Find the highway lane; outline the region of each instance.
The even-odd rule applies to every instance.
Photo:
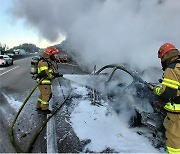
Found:
[[[14,61],[14,65],[6,67],[0,67],[0,93],[1,97],[0,106],[0,123],[3,123],[3,125],[0,125],[0,130],[4,130],[5,131],[1,131],[0,136],[1,140],[0,141],[0,147],[4,148],[0,148],[0,152],[14,152],[12,146],[9,141],[8,138],[9,138],[8,133],[8,129],[14,117],[18,107],[20,107],[27,96],[35,85],[37,83],[31,78],[30,71],[30,65],[31,57],[27,58]],[[36,90],[25,106],[22,112],[19,117],[15,126],[14,129],[17,144],[18,142],[23,151],[25,151],[32,137],[36,131],[39,126],[39,125],[46,117],[43,115],[38,115],[37,111],[35,111],[36,107],[36,101],[39,94],[39,90]],[[37,139],[40,140],[43,146],[38,145],[34,147],[34,152],[45,152],[46,150],[44,145],[47,143],[44,140],[44,135],[41,135],[41,139]],[[2,143],[3,145],[5,140],[7,142],[6,146],[2,146]]]
[[[0,152],[14,152],[9,140],[8,131],[10,125],[17,111],[17,106],[21,106],[23,102],[32,89],[36,83],[31,77],[30,70],[30,65],[31,57],[23,59],[14,61],[14,65],[6,67],[0,67],[0,90],[1,98],[0,105],[0,118],[0,124],[3,123],[3,125],[0,125],[0,130],[4,130],[6,127],[6,131],[1,131],[0,136],[1,140],[0,141],[0,146],[4,149],[0,148]],[[36,90],[30,98],[21,113],[14,127],[14,132],[16,141],[23,151],[26,151],[33,136],[42,123],[46,118],[46,116],[37,113],[36,108],[36,104],[37,98],[39,94],[39,90]],[[36,142],[32,152],[37,153],[42,152],[46,152],[46,143],[47,145],[46,136],[46,130],[45,128],[38,138]],[[72,66],[67,65],[67,66],[63,64],[59,66],[60,73],[73,73],[78,70],[72,68]],[[6,139],[6,146],[1,146],[4,142]],[[59,85],[56,80],[53,86]],[[60,101],[62,100],[58,100],[58,102]]]
[[[0,153],[6,153],[10,152],[14,153],[15,151],[13,147],[10,142],[9,137],[8,131],[7,131],[9,127],[10,121],[12,119],[13,115],[10,113],[13,113],[13,111],[9,109],[7,113],[7,108],[11,108],[9,107],[11,106],[7,107],[7,106],[8,103],[2,94],[0,92]],[[9,118],[7,118],[6,114],[7,114]],[[5,105],[6,107],[4,107]]]
[[[2,141],[6,140],[6,145],[8,146],[3,146],[4,149],[0,148],[0,152],[14,152],[10,143],[8,135],[8,128],[12,121],[17,110],[15,108],[16,103],[20,103],[21,105],[36,83],[31,77],[30,72],[30,64],[31,58],[32,57],[14,61],[14,65],[6,67],[0,67],[0,93],[3,98],[0,102],[0,118],[0,124],[3,123],[3,125],[0,125],[0,130],[4,130],[6,127],[6,131],[1,131],[0,136],[1,140],[0,141],[0,146],[5,143]],[[42,123],[46,118],[46,116],[38,113],[36,110],[36,104],[37,98],[39,94],[39,90],[36,90],[27,103],[23,109],[14,127],[15,140],[23,151],[26,151],[32,138]],[[45,128],[38,138],[33,148],[32,152],[37,153],[47,152],[46,145],[50,143],[46,141],[46,130]],[[71,74],[83,72],[76,65],[72,64],[71,65],[65,64],[61,64],[63,65],[59,65],[59,72],[63,74]],[[54,95],[52,101],[59,102],[63,101],[63,96],[61,92],[60,97],[58,93],[57,94],[57,89],[60,89],[59,84],[56,79],[53,85],[55,87],[53,91]],[[65,147],[69,141],[65,140],[66,143],[63,142],[64,146],[56,147],[59,149],[64,149],[59,151],[61,152],[62,150],[71,152],[74,151],[74,147],[70,148],[71,149]],[[58,138],[62,138],[60,136],[65,134],[67,126],[61,130],[57,129],[58,131],[63,133],[58,134]],[[51,129],[49,134],[53,136],[50,138],[57,137],[52,135]],[[62,121],[62,127],[67,121]],[[71,140],[71,144],[75,144],[74,140]],[[51,152],[52,147],[48,147]],[[63,115],[57,115],[60,116],[64,119]],[[49,128],[53,126],[50,123]],[[63,79],[61,83],[63,87]],[[7,100],[8,97],[12,99]],[[11,103],[12,100],[15,103]],[[56,125],[55,127],[61,127]]]
[[[28,88],[32,88],[32,86],[35,82],[31,79],[30,72],[30,64],[31,58],[27,58],[23,59],[14,61],[14,65],[13,65],[6,67],[0,67],[0,88],[1,86],[2,90],[8,88],[8,90],[13,90],[15,89],[17,91],[23,91],[23,90]]]

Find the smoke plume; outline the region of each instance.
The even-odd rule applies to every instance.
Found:
[[[98,66],[113,63],[128,63],[132,66],[142,69],[152,66],[160,66],[159,60],[157,58],[157,51],[161,44],[167,42],[171,42],[178,48],[180,48],[179,38],[180,38],[180,0],[13,0],[14,4],[12,10],[14,16],[19,19],[23,19],[31,27],[37,29],[41,37],[43,37],[52,42],[57,40],[61,36],[65,35],[74,49],[80,56],[78,60],[92,69],[94,64]]]

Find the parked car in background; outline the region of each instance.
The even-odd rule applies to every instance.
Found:
[[[8,53],[10,54],[6,54],[11,58],[16,54],[12,53]]]
[[[2,66],[6,65],[4,66],[13,65],[13,59],[7,55],[0,55],[0,65],[4,65]]]

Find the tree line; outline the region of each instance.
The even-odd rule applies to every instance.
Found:
[[[14,53],[14,50],[19,49],[23,49],[28,53],[33,53],[38,52],[40,48],[38,46],[37,48],[35,44],[27,43],[22,44],[14,47],[13,48],[9,48],[6,44],[1,44],[0,42],[0,50],[2,53],[0,54],[7,53]]]

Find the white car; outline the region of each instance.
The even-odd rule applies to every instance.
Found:
[[[4,65],[8,66],[9,65],[13,65],[13,59],[11,58],[7,55],[0,55],[0,65]]]

